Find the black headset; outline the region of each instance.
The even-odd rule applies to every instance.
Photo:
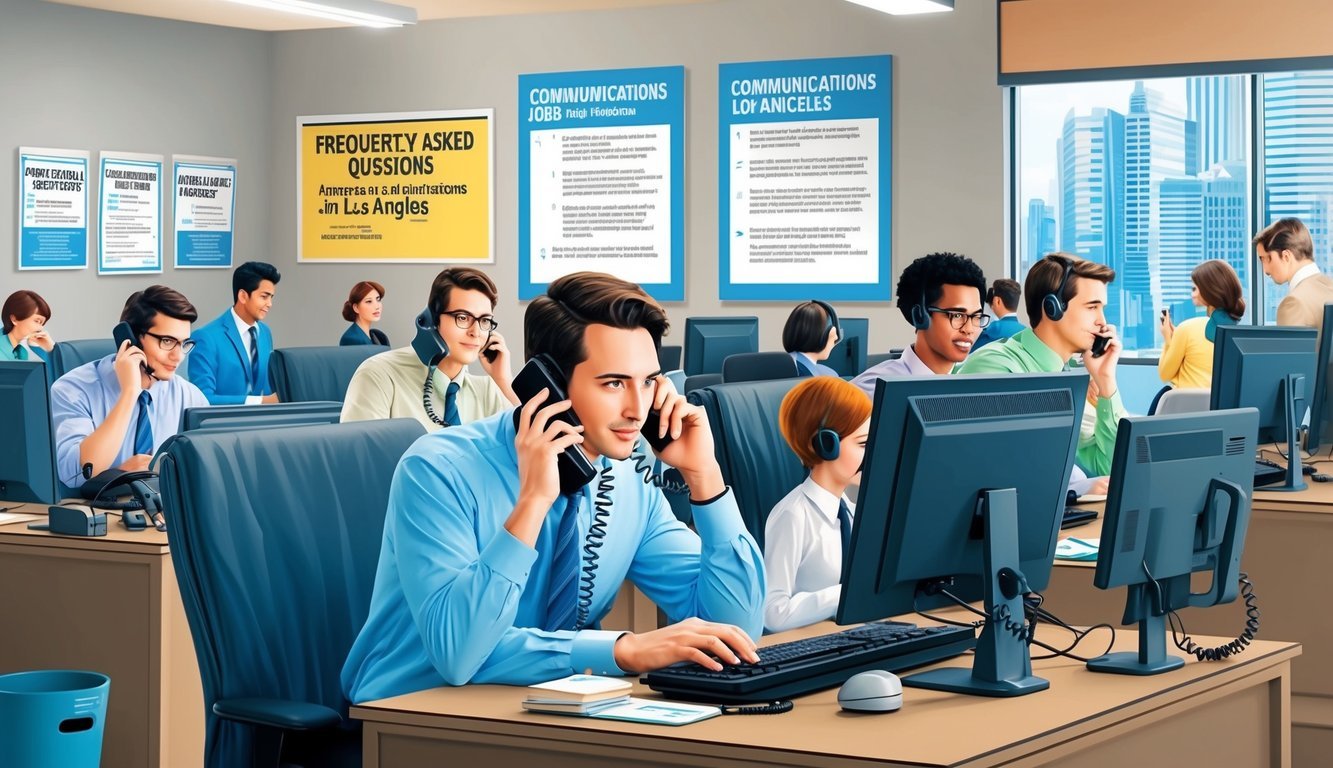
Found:
[[[809,302],[822,308],[826,313],[826,324],[823,333],[823,341],[827,344],[827,334],[830,329],[836,330],[840,341],[842,337],[842,332],[837,314],[833,307],[830,304],[818,299],[813,299]]]
[[[833,461],[839,458],[841,437],[838,432],[826,426],[827,419],[831,414],[833,405],[830,405],[821,419],[820,425],[816,432],[812,435],[811,442],[812,449],[819,458],[825,461]]]
[[[923,331],[929,329],[931,322],[929,310],[926,299],[924,288],[921,293],[920,302],[910,307],[909,321],[916,330]]]
[[[1042,307],[1044,315],[1051,320],[1058,322],[1063,316],[1067,308],[1063,295],[1068,281],[1074,270],[1075,265],[1072,260],[1061,259],[1065,265],[1062,277],[1055,291],[1044,296],[1042,300]]]

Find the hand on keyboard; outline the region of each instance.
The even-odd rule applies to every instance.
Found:
[[[754,641],[741,629],[733,625],[709,622],[695,617],[664,628],[641,634],[627,633],[617,639],[613,651],[616,664],[624,671],[635,674],[658,669],[683,661],[689,661],[713,671],[720,671],[725,665],[738,665],[744,662],[757,663],[759,659]]]

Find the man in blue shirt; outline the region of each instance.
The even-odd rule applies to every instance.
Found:
[[[603,674],[638,674],[688,659],[717,670],[719,662],[757,661],[753,639],[761,635],[764,592],[762,553],[744,527],[731,490],[724,486],[705,413],[663,384],[656,350],[668,325],[665,313],[640,287],[605,274],[580,273],[560,278],[527,307],[524,347],[530,356],[547,355],[567,381],[568,401],[540,394],[519,409],[421,437],[403,457],[393,479],[378,570],[369,615],[342,671],[343,691],[352,702],[362,702],[448,684],[485,683],[531,684],[587,670]],[[697,534],[675,519],[658,488],[644,482],[630,457],[650,408],[660,412],[662,428],[675,438],[660,455],[689,482]],[[678,623],[641,634],[596,629],[626,577]],[[556,457],[568,447],[581,447],[599,476],[579,492],[562,497]],[[576,428],[553,418],[564,411],[577,412],[582,425]]]
[[[996,320],[985,327],[981,332],[972,348],[973,352],[990,342],[1011,337],[1024,328],[1017,314],[1021,292],[1021,285],[1015,280],[1002,278],[994,281],[986,296],[986,300]]]
[[[190,366],[190,379],[205,395],[211,404],[253,404],[278,402],[268,378],[269,357],[273,347],[272,331],[263,321],[271,308],[280,274],[272,265],[261,262],[246,262],[235,270],[232,281],[233,306],[196,333],[197,347]]]
[[[157,447],[178,431],[183,409],[209,405],[196,386],[174,374],[194,343],[190,338],[191,323],[198,317],[195,308],[182,294],[159,284],[129,296],[120,318],[130,324],[137,346],[125,341],[116,353],[78,367],[58,379],[51,388],[52,421],[55,430],[57,471],[61,483],[76,488],[84,482],[83,467],[90,465],[92,475],[113,467],[129,471],[147,469]]]

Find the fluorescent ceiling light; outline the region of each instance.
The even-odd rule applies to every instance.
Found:
[[[954,0],[849,0],[847,1],[893,15],[906,15],[945,12],[954,10]]]
[[[229,0],[235,3],[276,11],[299,14],[367,27],[380,28],[400,27],[418,22],[416,9],[377,0]]]

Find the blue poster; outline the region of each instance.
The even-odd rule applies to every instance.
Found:
[[[161,155],[103,152],[100,158],[98,274],[141,274],[162,272],[162,176],[164,161]]]
[[[235,161],[175,157],[173,161],[173,202],[175,245],[176,268],[231,268],[233,260],[233,245],[236,166]]]
[[[541,294],[549,283],[562,275],[585,270],[605,272],[639,284],[658,301],[684,301],[684,67],[668,67],[520,75],[519,80],[519,299],[526,300]]]
[[[767,300],[888,301],[891,293],[891,55],[727,64],[719,66],[719,293],[721,300]]]
[[[20,207],[18,249],[20,270],[56,269],[85,269],[88,263],[88,187],[89,153],[83,151],[25,148],[19,148],[20,185],[19,190]]]

